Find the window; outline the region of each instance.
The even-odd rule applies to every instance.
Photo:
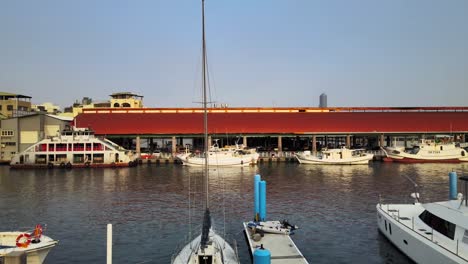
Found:
[[[389,224],[389,231],[392,236],[392,230],[390,222]]]
[[[5,142],[3,143],[7,146],[16,146],[16,142]]]
[[[7,105],[7,110],[9,111],[13,111],[13,105]]]
[[[419,215],[419,217],[422,221],[435,230],[447,237],[453,240],[454,239],[455,229],[455,224],[449,222],[434,215],[426,210],[424,212]]]
[[[14,136],[13,130],[2,130],[1,132],[1,136],[5,137],[9,137]]]

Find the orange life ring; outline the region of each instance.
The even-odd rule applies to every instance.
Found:
[[[43,233],[43,229],[41,225],[39,224],[38,223],[35,227],[34,231],[33,232],[33,236],[36,241],[40,240],[41,237]]]
[[[18,236],[16,240],[16,246],[22,248],[27,248],[31,242],[31,235],[27,233],[23,233]]]

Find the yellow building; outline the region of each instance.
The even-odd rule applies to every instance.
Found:
[[[120,107],[129,108],[142,108],[143,106],[143,96],[142,96],[128,92],[119,92],[121,93],[116,93],[109,95],[111,96],[110,105],[113,108],[122,108]]]
[[[65,108],[63,113],[58,114],[61,116],[75,117],[79,114],[83,112],[83,109],[94,108],[143,108],[142,96],[128,92],[121,92],[119,93],[115,93],[110,95],[111,98],[110,101],[100,102],[94,102],[90,97],[84,97],[80,104],[78,101],[73,104],[73,106]]]
[[[0,92],[0,114],[8,118],[13,117],[21,116],[27,114],[31,112],[31,98],[33,97],[22,95],[3,92]]]

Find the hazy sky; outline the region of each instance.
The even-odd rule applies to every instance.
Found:
[[[328,94],[328,106],[466,106],[468,101],[468,0],[387,0],[324,1],[304,0],[206,0],[206,16],[208,59],[213,100],[236,107],[245,106],[317,106],[320,93]],[[201,5],[199,0],[55,0],[0,0],[0,91],[30,95],[33,103],[51,102],[66,107],[86,95],[96,101],[108,100],[110,93],[128,91],[143,95],[146,107],[195,107],[200,99],[201,41]]]

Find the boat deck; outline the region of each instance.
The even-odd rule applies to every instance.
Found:
[[[278,234],[264,233],[264,236],[258,241],[254,241],[252,238],[252,233],[251,229],[247,226],[247,222],[243,223],[245,235],[249,245],[249,250],[253,258],[253,252],[263,244],[264,248],[269,250],[271,254],[271,263],[280,263],[289,264],[304,263],[308,263],[308,262],[297,247],[289,235],[282,234]]]

